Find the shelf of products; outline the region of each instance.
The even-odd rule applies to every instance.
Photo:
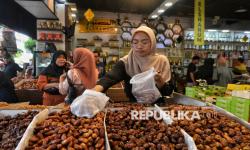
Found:
[[[241,32],[235,31],[226,32],[222,30],[223,31],[210,31],[208,29],[205,33],[205,44],[202,46],[196,46],[193,44],[194,36],[194,31],[190,30],[186,30],[184,36],[185,41],[184,45],[184,49],[191,49],[210,50],[227,50],[231,51],[233,50],[244,51],[248,51],[250,50],[249,43],[250,34],[248,33]]]

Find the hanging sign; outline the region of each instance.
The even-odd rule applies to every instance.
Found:
[[[204,38],[205,22],[205,0],[195,0],[194,15],[194,45],[204,45]]]
[[[94,17],[94,14],[92,10],[90,9],[88,9],[84,14],[85,17],[88,22],[92,21]]]

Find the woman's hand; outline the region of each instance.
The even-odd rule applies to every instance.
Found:
[[[53,87],[58,88],[59,88],[59,83],[48,83],[43,89],[45,90]]]
[[[73,67],[73,63],[69,62],[71,61],[66,61],[66,66],[70,69],[74,68]]]
[[[103,86],[100,85],[96,85],[92,90],[96,91],[97,92],[103,92],[104,89]]]
[[[65,73],[61,75],[60,78],[60,82],[63,82],[66,78],[66,73]]]
[[[158,71],[154,78],[155,78],[155,80],[156,84],[159,89],[162,88],[165,83],[165,82],[162,77],[161,73]]]

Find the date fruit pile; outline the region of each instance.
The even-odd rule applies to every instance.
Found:
[[[183,119],[185,120],[178,120],[173,123],[173,125],[179,126],[185,130],[188,134],[192,136],[199,150],[217,149],[230,150],[250,150],[250,130],[233,120],[218,112],[202,107],[183,106],[179,105],[181,106],[168,107],[175,111],[180,110],[198,110],[200,115],[200,119],[189,120]]]
[[[131,109],[129,108],[124,108],[123,110],[115,111],[108,111],[106,121],[108,137],[110,145],[112,150],[143,150],[147,149],[162,150],[187,150],[187,146],[185,143],[183,134],[180,132],[180,128],[177,126],[166,125],[162,120],[155,120],[153,117],[148,120],[135,120],[131,119],[131,113],[130,115]]]
[[[51,149],[70,150],[104,150],[105,142],[104,137],[105,133],[104,126],[104,113],[102,112],[98,113],[95,117],[91,119],[85,118],[80,118],[72,114],[68,108],[59,112],[50,113],[48,117],[45,121],[38,123],[34,130],[34,135],[30,138],[28,146],[27,145],[26,150],[35,150],[46,149],[53,150]]]
[[[17,114],[16,116],[12,117],[8,116],[1,118],[0,119],[0,149],[7,150],[11,150],[15,149],[22,137],[28,126],[34,117],[38,112],[36,111],[28,111],[27,113],[21,114]]]

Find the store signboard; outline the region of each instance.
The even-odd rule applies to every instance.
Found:
[[[204,45],[204,40],[205,24],[205,0],[195,0],[194,17],[194,45]]]
[[[100,18],[97,18],[93,19],[93,21],[89,22],[85,20],[80,22],[79,25],[79,32],[82,33],[90,32],[97,33],[107,33],[116,34],[117,32],[117,25],[115,20],[111,19]]]

